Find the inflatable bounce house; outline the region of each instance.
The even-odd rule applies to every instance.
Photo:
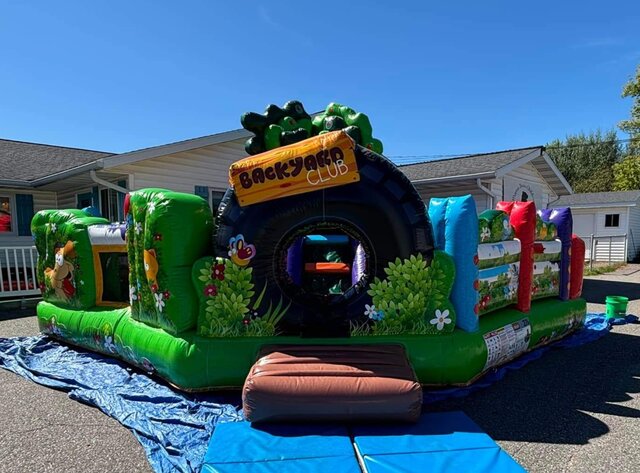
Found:
[[[583,323],[587,307],[581,295],[584,243],[573,234],[570,209],[537,210],[533,202],[504,202],[478,215],[472,196],[431,199],[428,209],[409,179],[382,154],[382,143],[373,137],[368,116],[335,103],[312,119],[299,101],[290,101],[281,108],[271,104],[264,114],[246,113],[241,124],[255,135],[245,143],[249,156],[230,166],[230,186],[214,217],[203,198],[156,188],[134,191],[124,199],[126,223],[111,223],[84,210],[38,211],[31,224],[40,258],[37,267],[44,299],[37,308],[41,330],[54,338],[127,361],[185,391],[243,388],[245,415],[252,420],[295,418],[397,418],[414,421],[420,413],[423,386],[468,385],[493,368],[525,352],[569,334]]]

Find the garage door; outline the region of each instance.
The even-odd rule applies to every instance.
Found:
[[[594,232],[594,218],[593,214],[573,214],[573,233],[583,238],[588,237]]]

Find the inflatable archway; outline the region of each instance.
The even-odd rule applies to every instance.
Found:
[[[497,365],[576,330],[584,319],[587,304],[581,299],[583,242],[571,234],[571,210],[537,211],[531,202],[500,202],[497,209],[477,214],[472,196],[431,199],[428,210],[407,178],[386,158],[366,116],[336,103],[312,121],[299,102],[290,102],[283,107],[269,106],[264,114],[246,114],[242,121],[255,135],[247,144],[250,156],[232,165],[229,175],[231,185],[214,217],[204,198],[160,189],[139,189],[125,198],[126,223],[113,223],[79,210],[38,211],[31,227],[39,254],[38,275],[44,297],[37,310],[41,330],[47,335],[128,361],[188,391],[241,386],[260,351],[271,345],[402,345],[420,382],[427,385],[466,385]]]
[[[427,265],[433,257],[432,231],[423,201],[405,175],[387,159],[358,145],[345,132],[338,131],[309,139],[303,146],[294,145],[277,149],[256,159],[247,159],[232,165],[231,175],[236,184],[224,197],[219,215],[215,249],[218,256],[237,258],[239,264],[252,264],[254,284],[263,288],[266,299],[279,300],[289,309],[279,324],[283,333],[316,335],[322,330],[326,335],[347,336],[352,323],[364,323],[363,306],[371,301],[366,289],[375,277],[386,278],[385,270],[395,259],[421,255]],[[350,185],[339,185],[344,180]]]

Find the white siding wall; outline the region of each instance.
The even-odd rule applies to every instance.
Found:
[[[629,208],[628,242],[628,256],[630,262],[640,257],[640,201],[635,206]]]
[[[76,208],[77,200],[76,195],[77,193],[90,192],[91,188],[85,189],[75,189],[58,193],[58,209],[67,209]]]
[[[510,200],[512,195],[505,195],[505,181],[511,180],[517,183],[523,183],[531,185],[534,189],[539,188],[541,192],[540,200],[536,204],[537,208],[547,208],[548,204],[558,197],[550,187],[545,180],[531,163],[527,163],[510,172],[502,178],[502,180],[497,181],[492,190],[502,196],[502,200]]]
[[[600,208],[595,211],[595,234],[598,236],[623,235],[628,232],[628,222],[627,207],[608,207],[606,208]],[[619,227],[605,227],[605,218],[607,214],[619,214]]]
[[[67,209],[76,208],[77,202],[77,194],[90,193],[94,187],[103,188],[102,186],[95,183],[90,179],[88,175],[81,175],[81,176],[69,178],[60,182],[58,188],[60,188],[57,193],[58,199],[58,209]],[[128,180],[128,176],[98,171],[97,173],[98,177],[110,182],[115,183]]]
[[[626,260],[625,249],[625,234],[627,234],[627,246],[631,245],[633,241],[630,233],[628,207],[604,207],[600,208],[571,208],[575,220],[580,219],[580,226],[574,226],[574,232],[586,242],[586,258],[590,259],[593,248],[595,261],[607,261],[618,262]],[[605,219],[607,214],[619,214],[619,227],[605,227]],[[631,248],[627,247],[627,255],[631,256]],[[634,232],[640,235],[640,228]],[[592,243],[591,232],[594,236]],[[638,238],[634,236],[635,240],[639,242]]]
[[[166,155],[108,169],[108,174],[121,176],[128,181],[128,185],[131,190],[138,190],[144,188],[155,187],[193,194],[196,186],[207,186],[212,190],[218,190],[225,191],[228,186],[228,173],[230,164],[246,156],[244,149],[244,139],[241,139],[183,152]],[[76,208],[77,194],[91,191],[92,186],[79,187],[70,185],[69,190],[58,192],[58,208]],[[119,180],[111,178],[110,181]]]
[[[204,186],[223,191],[228,188],[228,173],[230,164],[246,156],[244,149],[244,140],[236,140],[229,142],[210,146],[142,161],[135,163],[116,167],[109,170],[111,172],[126,174],[132,177],[130,184],[134,190],[149,187],[158,187],[193,194],[196,185]]]
[[[432,197],[441,197],[460,196],[470,194],[475,198],[478,214],[488,208],[490,197],[484,192],[478,188],[476,181],[471,180],[469,181],[456,181],[448,183],[436,183],[431,185],[419,184],[415,186],[428,207],[429,201]],[[489,187],[490,184],[484,183],[485,187]]]

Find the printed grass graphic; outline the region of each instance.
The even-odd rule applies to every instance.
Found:
[[[208,257],[200,260],[194,265],[193,278],[201,303],[201,311],[198,323],[198,333],[203,336],[214,337],[267,336],[277,335],[277,325],[287,312],[290,304],[285,306],[282,298],[275,304],[270,300],[266,310],[261,314],[258,309],[263,305],[266,285],[252,304],[252,300],[256,294],[252,280],[253,269],[249,267],[242,267],[235,264],[230,259]]]
[[[365,315],[368,315],[369,321],[361,324],[352,324],[351,335],[378,335],[408,333],[413,334],[432,334],[452,331],[455,324],[455,315],[453,307],[449,300],[449,295],[453,284],[454,272],[453,260],[444,252],[436,251],[429,267],[421,254],[414,255],[404,260],[397,259],[384,270],[388,277],[384,279],[375,278],[371,284],[368,293],[372,298],[373,305],[365,307]],[[449,322],[439,322],[436,313]]]

